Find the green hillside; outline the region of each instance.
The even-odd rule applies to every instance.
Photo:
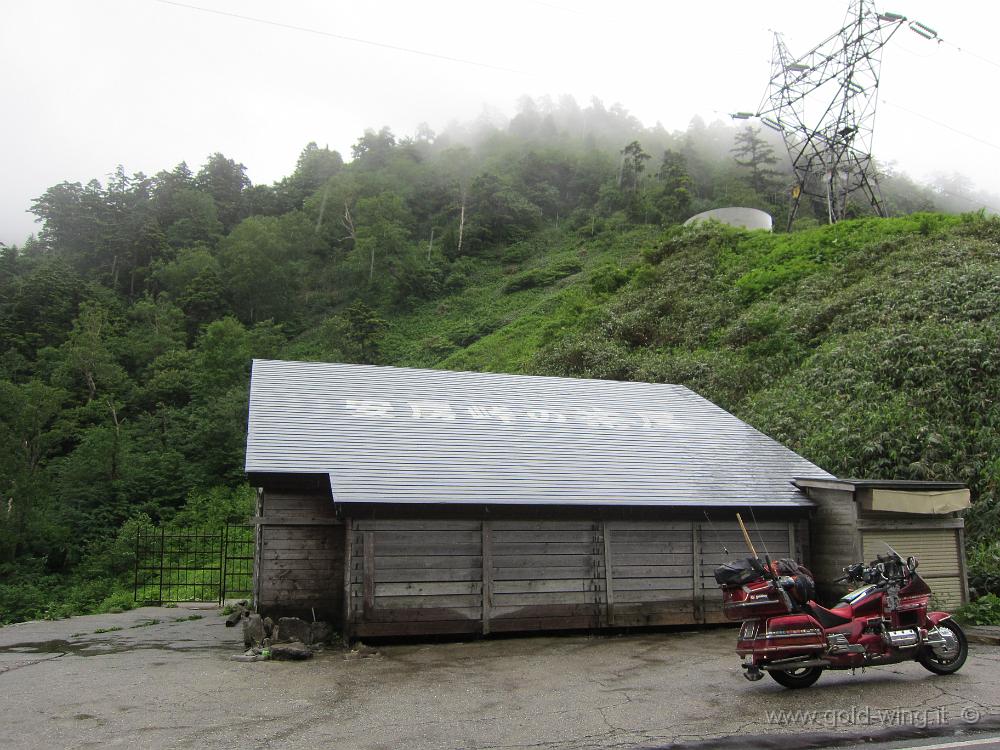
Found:
[[[216,153],[196,172],[183,164],[150,177],[117,169],[107,180],[55,185],[34,203],[40,234],[22,246],[0,251],[0,623],[129,605],[135,529],[161,525],[207,528],[249,514],[253,495],[242,474],[250,359],[267,357],[684,383],[839,476],[963,480],[972,486],[975,506],[968,516],[970,556],[979,571],[997,563],[1000,279],[1000,222],[980,214],[912,213],[941,207],[936,192],[897,175],[884,181],[887,203],[901,219],[860,218],[822,227],[805,205],[793,233],[744,232],[714,224],[683,228],[678,222],[701,209],[738,204],[764,208],[780,218],[787,209],[787,166],[776,161],[763,183],[734,160],[743,142],[757,138],[757,153],[774,153],[762,133],[695,121],[683,134],[643,127],[625,112],[596,102],[584,110],[569,102],[547,112],[527,108],[508,125],[398,138],[386,129],[364,133],[346,163],[338,153],[309,144],[289,177],[270,185],[251,185],[242,164]]]

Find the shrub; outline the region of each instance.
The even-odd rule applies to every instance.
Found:
[[[565,261],[551,266],[532,269],[519,274],[511,278],[504,286],[503,290],[508,293],[533,288],[546,286],[581,271],[582,267],[578,261]]]
[[[955,616],[961,622],[973,625],[1000,625],[1000,597],[994,594],[988,594],[971,603],[964,605],[955,612]]]
[[[970,593],[974,598],[1000,594],[1000,541],[984,541],[967,549],[967,568]]]

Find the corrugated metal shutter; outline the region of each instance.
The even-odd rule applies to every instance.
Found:
[[[924,578],[933,591],[932,605],[947,609],[959,606],[962,602],[962,589],[959,542],[958,530],[950,528],[935,529],[896,529],[864,530],[863,535],[864,560],[869,561],[886,552],[884,544],[888,544],[904,558],[912,555],[919,560],[918,573]]]

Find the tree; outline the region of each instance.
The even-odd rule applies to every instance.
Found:
[[[287,235],[283,230],[281,220],[273,217],[251,217],[242,222],[221,242],[219,256],[222,268],[222,276],[229,291],[232,308],[236,310],[241,320],[250,323],[270,318],[283,319],[291,313],[296,299],[296,292],[303,280]]]
[[[397,145],[396,138],[388,127],[383,127],[377,132],[370,129],[366,129],[363,136],[352,146],[352,158],[368,168],[381,168],[387,164],[390,155]]]
[[[682,154],[668,149],[664,152],[660,167],[657,173],[658,189],[653,201],[661,216],[661,220],[668,223],[676,223],[685,220],[690,212],[691,195],[690,190],[691,180],[687,170],[686,160]]]
[[[473,180],[470,193],[470,205],[473,217],[469,234],[474,241],[469,247],[481,247],[516,241],[523,238],[541,222],[542,211],[527,199],[507,180],[493,173],[484,173]]]
[[[85,402],[90,403],[99,397],[103,399],[111,397],[127,386],[128,380],[115,355],[118,323],[107,306],[95,301],[86,301],[80,304],[79,312],[68,338],[59,348],[52,380],[70,391],[79,394]]]
[[[768,198],[780,188],[780,172],[772,168],[778,161],[771,146],[760,135],[760,129],[748,126],[735,135],[735,144],[731,151],[737,165],[749,170],[749,185],[763,198]]]
[[[247,203],[245,193],[251,188],[251,182],[245,173],[247,168],[218,152],[211,155],[199,171],[194,180],[195,187],[211,196],[215,203],[219,218],[225,231],[229,231],[242,219],[247,215]]]
[[[373,286],[377,259],[381,258],[383,265],[391,262],[402,254],[408,238],[408,225],[410,217],[401,199],[394,193],[385,192],[373,197],[360,199],[357,204],[355,252],[358,266],[365,265],[368,286]]]
[[[160,171],[152,178],[152,199],[154,212],[161,226],[166,228],[183,216],[183,212],[179,211],[175,202],[177,193],[181,191],[194,189],[194,181],[193,174],[187,164],[183,160],[172,171]]]
[[[652,158],[643,149],[639,141],[632,141],[621,150],[621,165],[618,180],[618,185],[623,191],[634,194],[639,191],[641,175],[645,168],[645,162]]]
[[[289,187],[294,193],[299,207],[304,199],[322,186],[343,168],[343,159],[337,151],[331,150],[327,147],[319,148],[315,142],[310,142],[299,155],[295,170],[288,180]]]
[[[343,159],[339,153],[328,148],[319,148],[315,142],[310,142],[300,154],[293,174],[277,183],[273,187],[255,186],[250,194],[251,213],[276,216],[302,208],[307,199],[318,191],[328,196],[331,179],[340,173],[343,168]]]
[[[344,322],[343,337],[349,348],[348,353],[356,362],[371,364],[377,362],[379,354],[379,345],[381,337],[388,327],[388,323],[373,310],[361,301],[357,301],[348,308],[342,316]]]

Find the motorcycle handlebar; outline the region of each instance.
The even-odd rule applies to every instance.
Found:
[[[839,583],[851,581],[857,581],[865,583],[881,583],[893,580],[904,581],[916,570],[916,560],[912,557],[904,563],[899,559],[900,565],[896,566],[891,576],[887,569],[886,560],[881,558],[870,565],[858,562],[843,568],[845,575],[832,582]]]

